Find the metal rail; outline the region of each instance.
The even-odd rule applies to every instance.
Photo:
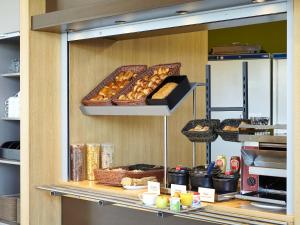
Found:
[[[111,205],[129,208],[151,212],[162,218],[169,216],[175,216],[188,219],[199,221],[204,221],[216,223],[220,224],[237,225],[247,224],[252,225],[257,225],[261,224],[268,225],[287,225],[288,223],[284,221],[278,221],[269,219],[261,218],[252,218],[254,217],[239,214],[229,213],[224,212],[210,209],[210,206],[205,207],[194,211],[175,213],[177,212],[170,212],[169,210],[157,209],[148,207],[141,204],[139,200],[131,198],[117,196],[99,191],[96,192],[68,186],[39,186],[38,189],[50,192],[52,196],[61,197],[66,197],[79,199],[83,200],[90,201],[97,203],[100,207],[104,207],[107,205]]]

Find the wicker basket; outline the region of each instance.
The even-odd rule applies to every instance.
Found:
[[[129,65],[125,66],[122,66],[118,68],[108,76],[101,82],[87,95],[82,99],[82,104],[88,106],[95,106],[112,105],[112,103],[111,99],[110,99],[103,101],[90,101],[90,99],[96,96],[103,87],[114,81],[115,77],[121,73],[122,72],[132,71],[133,72],[139,75],[145,71],[146,71],[147,67],[146,65]],[[128,85],[126,85],[123,89],[119,90],[121,91],[127,87],[130,83],[133,80],[131,80]]]
[[[243,122],[248,123],[246,124],[251,124],[251,121],[247,119],[226,119],[224,120],[223,120],[220,126],[217,130],[217,133],[221,136],[224,141],[236,142],[240,142],[238,140],[239,135],[239,131],[225,131],[223,130],[225,126],[239,127],[239,125]]]
[[[132,171],[128,170],[128,167],[117,167],[124,169],[117,171],[117,170],[97,169],[94,170],[95,178],[98,183],[106,185],[115,186],[122,186],[121,183],[122,179],[126,177],[134,178],[139,179],[145,177],[155,176],[159,182],[162,182],[164,177],[164,171],[163,167],[160,167],[156,169],[151,169],[151,170],[136,172],[138,171]]]
[[[0,218],[1,220],[5,220],[11,222],[16,222],[17,220],[17,204],[19,196],[17,195],[8,195],[6,196],[0,196]]]
[[[220,124],[220,120],[214,119],[200,119],[198,120],[192,120],[188,122],[181,132],[192,142],[212,142],[216,140],[218,136],[217,132],[216,134],[216,129],[218,128]],[[194,131],[190,131],[190,129],[191,129],[197,126],[197,125],[206,126],[208,126],[210,130],[202,132]]]
[[[170,64],[162,64],[153,66],[147,69],[148,70],[138,76],[125,88],[113,97],[112,101],[114,104],[121,105],[146,105],[146,100],[147,96],[144,97],[144,98],[137,100],[118,100],[119,96],[128,94],[133,88],[138,80],[148,75],[153,75],[154,71],[160,68],[169,68],[169,71],[168,76],[177,75],[181,74],[180,73],[180,69],[181,65],[180,63],[174,63]],[[150,92],[149,95],[151,94]]]

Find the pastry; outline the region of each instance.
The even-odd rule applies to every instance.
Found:
[[[152,97],[152,99],[163,99],[169,95],[177,86],[179,84],[172,82],[166,84],[156,92]]]
[[[209,127],[208,126],[204,126],[198,125],[195,127],[190,129],[189,131],[191,131],[204,132],[209,130]]]
[[[147,75],[140,79],[136,81],[134,85],[128,93],[124,95],[120,95],[117,100],[140,100],[146,98],[163,80],[169,75],[170,69],[168,68],[161,67],[153,71],[151,75]]]
[[[122,89],[134,78],[138,75],[131,71],[122,71],[124,72],[120,72],[113,80],[102,88],[95,96],[90,99],[90,101],[96,102],[97,101],[106,101],[113,97],[114,96]]]
[[[228,126],[224,126],[223,131],[236,132],[238,131],[238,127]]]
[[[126,177],[121,180],[121,184],[124,186],[146,186],[148,183],[148,181],[152,181],[156,182],[157,180],[157,178],[153,176],[149,177],[145,177],[140,179],[138,179]]]

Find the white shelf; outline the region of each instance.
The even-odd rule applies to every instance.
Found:
[[[13,160],[3,159],[0,158],[0,164],[4,164],[15,165],[20,165],[20,161]]]
[[[20,121],[20,118],[14,118],[10,117],[12,118],[7,117],[3,117],[0,119],[10,121]]]
[[[186,97],[190,95],[197,86],[203,86],[204,84],[191,83],[191,88],[183,98],[175,105],[173,109],[170,110],[167,105],[152,105],[130,106],[85,106],[81,105],[80,108],[83,114],[91,116],[109,115],[116,116],[168,116],[172,114],[177,108],[185,99]]]
[[[9,39],[15,39],[20,37],[20,32],[11,32],[13,33],[0,34],[0,40]]]
[[[258,167],[253,166],[249,167],[249,174],[256,175],[270,176],[277,177],[282,177],[286,178],[287,176],[287,170],[285,169],[278,169],[272,168]]]
[[[239,141],[242,142],[251,142],[268,143],[273,143],[286,144],[287,142],[287,136],[275,135],[276,136],[270,135],[252,135],[240,134],[239,137]]]
[[[1,74],[2,77],[15,78],[20,78],[20,73],[18,72],[16,73],[7,73]]]

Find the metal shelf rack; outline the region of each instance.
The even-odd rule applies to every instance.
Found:
[[[239,111],[243,112],[243,119],[248,119],[249,114],[248,89],[248,62],[243,62],[242,66],[243,86],[243,103],[242,107],[212,107],[211,102],[211,66],[209,65],[206,66],[206,113],[207,119],[211,119],[211,113],[214,112],[218,112]],[[211,161],[211,143],[207,143],[206,150],[206,159],[208,165]]]
[[[143,106],[81,106],[80,108],[82,113],[89,116],[100,116],[104,115],[117,116],[164,116],[164,133],[163,131],[164,137],[164,184],[165,188],[167,187],[167,183],[168,151],[168,118],[181,104],[192,92],[193,96],[193,118],[196,119],[196,103],[197,105],[196,96],[196,87],[204,87],[207,85],[204,83],[191,83],[191,87],[189,91],[176,105],[171,111],[168,107],[164,105],[154,106],[147,105]],[[193,166],[195,166],[196,158],[196,144],[194,141],[193,146]]]

